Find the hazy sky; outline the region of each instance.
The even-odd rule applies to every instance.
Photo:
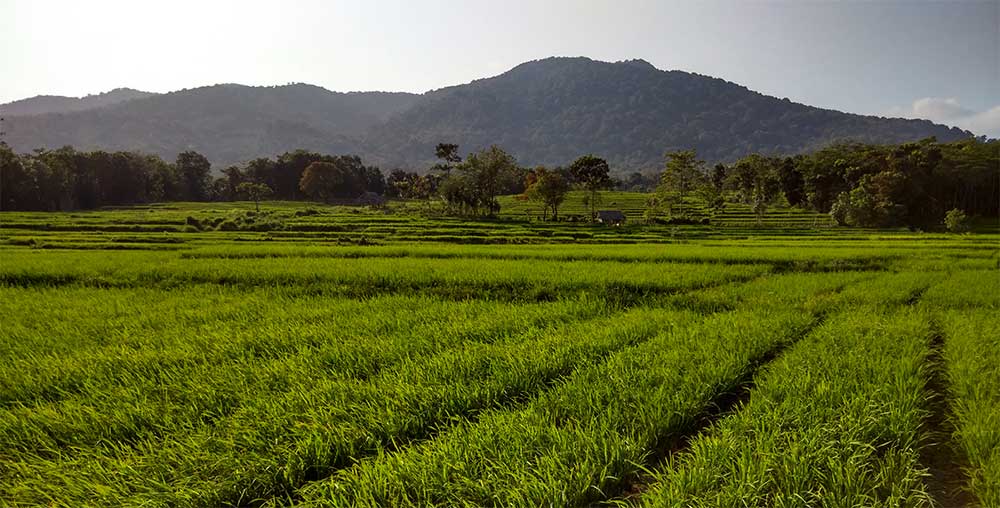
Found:
[[[642,57],[660,69],[677,69],[724,78],[764,93],[812,105],[860,113],[927,118],[1000,137],[1000,0],[936,2],[808,2],[573,0],[336,1],[332,0],[217,1],[213,0],[0,0],[0,103],[39,94],[84,95],[123,86],[160,92],[227,82],[261,85],[307,82],[338,91],[361,90],[423,91],[500,73],[524,61],[551,56],[583,56],[610,61]]]

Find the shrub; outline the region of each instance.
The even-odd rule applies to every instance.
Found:
[[[264,221],[248,221],[239,229],[246,231],[255,231],[259,232],[279,230],[284,229],[284,225],[279,221],[268,220]]]
[[[968,217],[963,210],[956,208],[947,212],[944,219],[944,224],[949,232],[956,233],[964,232],[968,230]]]
[[[203,224],[197,218],[192,216],[189,216],[185,218],[185,223],[189,228],[193,228],[197,230],[201,230],[203,228]]]

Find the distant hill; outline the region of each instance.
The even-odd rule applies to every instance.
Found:
[[[885,119],[816,108],[761,94],[724,80],[680,71],[661,71],[641,59],[610,64],[584,58],[551,58],[522,64],[501,75],[427,93],[415,106],[374,129],[367,138],[369,149],[383,156],[389,165],[430,164],[434,144],[445,140],[460,144],[464,150],[496,143],[516,154],[522,163],[554,165],[563,164],[584,153],[594,153],[607,158],[614,166],[630,168],[660,168],[665,150],[694,148],[707,161],[731,161],[752,152],[788,154],[811,150],[841,140],[893,143],[935,136],[942,141],[969,137],[971,133],[921,120]]]
[[[200,151],[218,166],[302,148],[332,153],[355,153],[386,168],[426,169],[433,160],[434,146],[440,142],[459,143],[463,153],[496,143],[513,153],[523,165],[563,165],[585,152],[601,155],[619,169],[659,168],[665,150],[694,147],[709,162],[733,160],[751,152],[795,154],[843,140],[894,143],[935,136],[942,142],[969,137],[972,133],[924,121],[863,116],[816,108],[769,96],[720,79],[678,71],[660,71],[643,60],[609,63],[582,58],[550,58],[522,64],[498,76],[421,94],[370,92],[339,93],[304,84],[273,87],[218,85],[146,97],[74,112],[19,116],[14,103],[0,107],[7,115],[7,142],[20,151],[70,144],[82,149],[138,149],[173,159],[178,152],[189,149]]]
[[[139,99],[157,95],[158,94],[126,88],[119,88],[104,93],[82,97],[74,97],[43,95],[16,101],[6,104],[0,105],[0,115],[17,116],[38,115],[52,113],[67,113],[83,111],[108,106],[135,99]]]
[[[154,97],[76,113],[7,118],[8,143],[19,150],[70,145],[83,149],[133,149],[158,154],[170,161],[183,150],[195,150],[205,155],[216,165],[223,165],[300,148],[332,153],[358,152],[356,135],[385,120],[392,114],[410,106],[419,96],[414,94],[371,92],[336,93],[313,85],[297,84],[277,87],[251,87],[239,85],[219,85],[179,91]]]

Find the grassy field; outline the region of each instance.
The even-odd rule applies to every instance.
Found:
[[[1000,234],[954,235],[830,228],[809,214],[786,209],[760,226],[735,206],[702,225],[605,227],[583,223],[530,221],[530,204],[506,200],[500,219],[476,221],[442,217],[416,203],[394,204],[389,211],[268,202],[258,214],[251,203],[179,203],[79,213],[1,213],[0,222],[0,506],[187,507],[244,506],[875,506],[879,507],[1000,506]],[[601,206],[641,215],[642,195],[621,193]],[[581,204],[567,203],[567,215],[586,213]]]

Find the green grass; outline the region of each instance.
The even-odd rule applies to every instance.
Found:
[[[955,439],[968,463],[966,472],[970,479],[969,490],[979,499],[983,506],[1000,506],[1000,431],[1000,371],[1000,343],[997,332],[1000,328],[1000,321],[995,310],[950,310],[943,315],[941,327],[946,340],[943,352],[951,394],[953,398]]]
[[[918,461],[924,390],[924,371],[930,334],[929,319],[911,310],[886,313],[861,306],[841,311],[770,366],[753,389],[747,405],[692,442],[686,454],[658,472],[642,498],[642,506],[907,506],[932,506],[921,482],[923,471]]]
[[[501,218],[474,219],[442,217],[422,203],[393,203],[387,211],[284,202],[266,203],[258,215],[250,203],[178,203],[76,213],[0,213],[0,506],[93,506],[198,507],[221,506],[589,506],[595,503],[664,506],[933,506],[947,503],[935,487],[946,467],[961,473],[951,480],[987,507],[998,503],[1000,488],[997,312],[1000,307],[1000,235],[957,235],[831,228],[806,212],[775,208],[760,223],[737,204],[711,215],[694,200],[684,204],[685,213],[711,218],[709,225],[639,225],[645,195],[609,192],[601,209],[625,209],[631,224],[621,227],[533,220],[533,204],[503,197]],[[928,463],[933,441],[956,451],[946,464]],[[560,215],[586,214],[575,192]]]
[[[512,506],[580,505],[602,499],[636,471],[636,466],[653,449],[693,426],[698,415],[719,395],[737,384],[768,351],[793,340],[810,321],[809,316],[786,311],[763,320],[744,312],[722,315],[667,331],[641,345],[626,350],[602,364],[579,371],[564,384],[533,401],[523,411],[497,411],[427,444],[362,464],[309,487],[301,494],[307,506],[497,505]]]

